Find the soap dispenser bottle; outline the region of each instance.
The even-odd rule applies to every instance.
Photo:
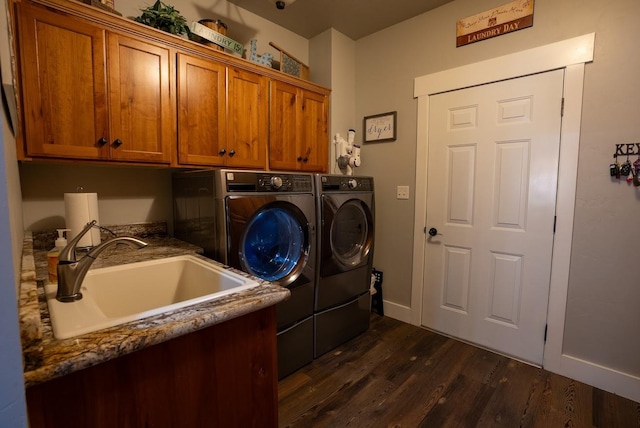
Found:
[[[57,229],[58,236],[55,242],[55,247],[48,251],[47,255],[48,277],[50,283],[57,283],[57,267],[59,260],[59,254],[67,245],[67,241],[63,233],[71,229]]]

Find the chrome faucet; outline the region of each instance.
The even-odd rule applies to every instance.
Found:
[[[82,299],[80,288],[88,270],[99,254],[108,247],[118,244],[125,244],[135,248],[144,248],[148,244],[134,237],[127,236],[115,237],[101,243],[90,250],[82,259],[78,261],[76,255],[76,247],[81,238],[93,227],[97,224],[95,219],[87,224],[83,230],[74,238],[67,245],[59,254],[59,262],[57,268],[58,285],[56,299],[62,302],[72,302]]]

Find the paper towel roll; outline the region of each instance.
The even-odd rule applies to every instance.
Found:
[[[96,220],[99,225],[98,206],[97,193],[64,193],[66,226],[70,230],[67,237],[69,241],[78,235],[84,228],[89,221]],[[76,247],[92,247],[97,245],[101,242],[100,237],[100,229],[94,228],[87,232],[78,243]]]

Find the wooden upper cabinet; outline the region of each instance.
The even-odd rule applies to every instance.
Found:
[[[255,73],[238,69],[228,68],[228,98],[227,121],[228,125],[227,148],[227,166],[264,169],[266,165],[268,138],[268,113],[269,109],[268,100],[268,79]]]
[[[269,144],[269,162],[270,168],[274,169],[293,170],[297,169],[298,164],[295,160],[297,153],[296,143],[299,138],[299,130],[297,126],[298,108],[298,92],[297,88],[291,85],[276,81],[272,81],[270,95],[270,121]]]
[[[299,151],[303,159],[302,165],[304,170],[311,171],[326,172],[328,168],[328,96],[307,90],[303,90],[302,105],[302,134],[299,146]]]
[[[18,35],[24,127],[23,137],[27,156],[37,156],[97,159],[108,158],[108,147],[105,143],[109,140],[107,105],[107,85],[105,77],[105,31],[94,25],[75,19],[65,19],[59,14],[25,2],[17,3],[18,17]]]
[[[262,169],[266,168],[266,156],[268,133],[268,79],[258,74],[229,67],[212,60],[178,53],[178,133],[179,163],[183,165],[206,166],[220,166]]]
[[[86,21],[25,2],[17,2],[21,80],[26,156],[63,158],[108,159],[143,162],[167,163],[171,161],[171,139],[175,137],[171,96],[169,49],[118,34]]]
[[[79,3],[60,0],[11,0],[18,61],[19,111],[23,125],[17,139],[19,159],[40,158],[146,163],[150,164],[192,167],[219,167],[326,172],[328,168],[328,90],[269,69],[154,30]]]
[[[179,53],[178,60],[178,158],[180,164],[191,165],[214,166],[224,165],[226,148],[226,67],[216,62]]]
[[[328,96],[278,81],[271,81],[270,119],[269,164],[271,169],[284,170],[296,170],[322,172],[326,172],[328,165]]]
[[[172,94],[175,83],[171,73],[170,50],[164,47],[114,33],[108,33],[108,71],[110,94],[111,131],[110,154],[112,159],[159,163],[171,163],[171,150],[175,145],[175,105],[172,101]]]

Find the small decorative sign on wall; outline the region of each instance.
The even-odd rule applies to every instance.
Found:
[[[456,37],[457,35],[456,46],[458,47],[519,30],[533,25],[533,18],[534,0],[515,0],[491,10],[486,11],[457,21]]]
[[[364,142],[382,142],[395,141],[397,136],[396,132],[397,112],[390,112],[364,117]]]

